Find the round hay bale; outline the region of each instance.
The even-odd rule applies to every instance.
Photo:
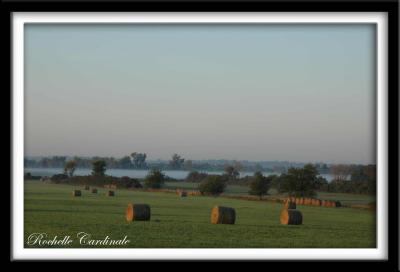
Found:
[[[95,188],[92,188],[91,193],[97,194],[98,192],[99,191]]]
[[[312,205],[312,199],[310,198],[305,198],[304,201],[304,205]]]
[[[114,191],[110,190],[108,191],[107,192],[107,196],[112,197],[110,196],[115,196],[115,195]]]
[[[150,219],[151,213],[150,206],[146,204],[135,204],[129,203],[127,208],[126,211],[126,220],[130,222],[131,221],[136,221],[134,220],[141,221],[149,221]]]
[[[187,192],[185,191],[180,191],[178,195],[181,197],[187,197]]]
[[[86,190],[90,190],[90,187],[87,185],[85,185],[84,189]]]
[[[322,206],[327,207],[335,207],[336,203],[335,205],[335,202],[327,200],[325,200],[324,203],[324,205]]]
[[[211,215],[211,223],[214,224],[233,224],[235,223],[236,215],[235,211],[233,208],[220,206],[215,206],[212,208]]]
[[[321,206],[321,200],[319,199],[313,199],[313,201],[312,205],[317,206]]]
[[[301,225],[302,223],[302,214],[299,210],[291,209],[283,209],[280,214],[280,223],[286,225]]]
[[[82,195],[80,190],[73,190],[72,195],[75,197],[80,197]]]
[[[296,209],[296,204],[295,202],[287,201],[284,203],[284,208],[287,209]]]

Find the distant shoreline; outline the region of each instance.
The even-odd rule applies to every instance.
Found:
[[[128,176],[132,178],[144,178],[151,169],[129,169],[111,168],[106,170],[106,175],[115,176],[117,177]],[[225,171],[205,170],[165,170],[161,169],[166,175],[172,178],[182,180],[186,178],[187,174],[192,171],[196,171],[204,173],[213,174],[221,174]],[[56,168],[24,167],[24,173],[30,172],[32,175],[49,176],[56,174],[59,174],[63,172],[63,168]],[[76,168],[75,175],[90,175],[92,168]],[[254,172],[250,171],[239,171],[241,177],[249,176],[253,176]],[[282,173],[280,172],[261,171],[265,175],[279,175]],[[329,181],[332,181],[332,176],[329,174],[319,174]]]

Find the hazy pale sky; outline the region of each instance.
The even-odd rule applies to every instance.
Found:
[[[174,152],[188,159],[283,160],[309,162],[321,161],[330,162],[375,163],[375,25],[369,25],[198,25],[40,25],[26,24],[25,29],[25,156],[49,155],[120,156],[136,151],[147,153],[149,159],[168,159]]]

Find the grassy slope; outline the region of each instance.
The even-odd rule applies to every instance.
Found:
[[[98,195],[91,194],[87,191],[83,191],[83,196],[79,198],[71,197],[72,186],[48,184],[30,181],[25,183],[25,240],[31,232],[45,232],[51,237],[69,235],[74,236],[81,231],[91,233],[93,238],[102,239],[107,235],[114,239],[122,239],[126,234],[131,241],[129,247],[143,248],[156,247],[218,248],[251,247],[257,248],[292,247],[300,248],[317,247],[325,248],[336,247],[375,247],[375,216],[372,212],[347,208],[332,208],[299,206],[304,218],[302,226],[285,226],[279,224],[280,204],[274,203],[210,197],[194,197],[180,198],[173,194],[161,193],[136,192],[125,190],[116,190],[116,197],[105,197],[105,189],[100,189]],[[214,205],[224,205],[236,208],[237,220],[235,225],[213,225],[209,223],[210,210]],[[128,202],[147,203],[151,205],[151,222],[126,222],[124,213]],[[72,247],[81,247],[76,241]]]

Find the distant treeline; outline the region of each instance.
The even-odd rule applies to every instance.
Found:
[[[287,172],[277,175],[264,176],[261,171],[257,171],[251,176],[240,177],[238,166],[234,164],[225,166],[224,171],[221,175],[209,174],[202,172],[192,170],[183,181],[197,183],[199,184],[199,189],[201,193],[209,193],[217,195],[223,192],[227,184],[247,185],[251,188],[249,193],[261,196],[268,193],[269,188],[273,188],[282,193],[286,193],[292,196],[309,197],[315,196],[317,191],[349,193],[362,194],[374,194],[376,191],[376,165],[334,165],[330,168],[333,181],[329,182],[321,176],[316,164],[307,164],[303,167],[290,167]],[[64,173],[53,175],[50,180],[56,183],[83,184],[87,183],[91,184],[102,185],[110,183],[128,188],[134,187],[139,189],[141,185],[138,179],[134,179],[127,177],[119,178],[106,175],[107,168],[105,160],[98,159],[91,162],[92,172],[91,176],[73,176],[77,166],[76,160],[66,161],[64,165]],[[178,181],[168,177],[159,169],[153,168],[144,179],[145,187],[154,188],[161,188],[165,181]],[[42,177],[34,177],[29,173],[25,173],[25,179],[39,179]]]
[[[376,165],[332,165],[330,174],[333,176],[333,180],[329,182],[321,176],[316,165],[308,164],[301,168],[297,168],[293,167],[288,169],[288,171],[279,175],[270,175],[267,178],[270,183],[269,187],[275,189],[280,193],[287,193],[290,195],[305,197],[313,197],[317,191],[324,192],[363,194],[368,194],[372,195],[376,193]],[[239,177],[238,173],[232,167],[227,167],[221,176],[228,184],[245,185],[251,187],[257,177],[257,172],[252,176]],[[184,181],[199,183],[205,182],[211,175],[195,171],[191,171]]]
[[[185,170],[190,171],[194,170],[201,171],[224,171],[226,167],[232,165],[237,170],[243,172],[258,172],[256,171],[266,172],[285,173],[289,168],[296,167],[303,167],[306,163],[301,163],[282,161],[262,161],[256,162],[252,161],[220,160],[194,160],[186,159],[177,154],[173,154],[170,160],[147,161],[147,153],[132,152],[130,156],[123,156],[122,158],[108,157],[101,157],[97,156],[93,157],[74,157],[60,156],[42,157],[37,159],[29,158],[24,158],[24,166],[32,168],[63,168],[67,161],[74,160],[77,168],[91,169],[93,161],[101,160],[105,161],[107,169],[149,169],[172,170]],[[315,166],[320,174],[329,174],[330,168],[326,163],[316,163]]]

